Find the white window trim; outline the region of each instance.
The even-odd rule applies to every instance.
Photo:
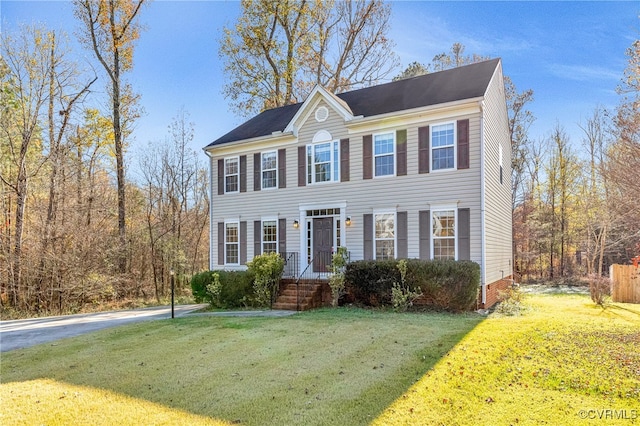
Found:
[[[223,162],[224,172],[224,193],[226,194],[239,193],[240,187],[240,156],[233,156],[231,157],[225,157]],[[237,179],[237,189],[233,191],[227,191],[227,177],[236,175]],[[235,160],[237,163],[237,174],[227,174],[227,169],[226,165],[228,160]]]
[[[391,214],[394,218],[394,254],[393,258],[397,260],[397,255],[398,251],[397,242],[398,238],[397,231],[398,231],[397,224],[397,211],[394,209],[387,210],[374,210],[373,213],[373,258],[377,261],[377,249],[376,226],[376,216],[381,215],[386,215]]]
[[[266,190],[272,190],[278,188],[278,150],[271,150],[269,151],[261,152],[260,159],[260,169],[261,189]],[[275,171],[275,185],[272,187],[264,187],[264,171]],[[275,154],[275,169],[264,169],[263,166],[264,162],[263,157],[266,154]]]
[[[430,251],[431,255],[431,259],[435,259],[434,242],[435,239],[433,233],[433,216],[435,212],[444,211],[454,211],[454,260],[458,260],[459,253],[458,246],[459,229],[458,214],[458,208],[456,204],[451,204],[449,205],[441,205],[431,206],[429,218]]]
[[[457,170],[457,128],[457,121],[448,121],[444,122],[433,123],[430,127],[429,132],[429,170],[434,173],[449,172]],[[439,126],[453,124],[453,167],[449,168],[441,169],[433,169],[433,160],[434,158],[433,153],[434,149],[444,148],[442,147],[433,147],[433,128]]]
[[[338,140],[328,140],[316,143],[307,144],[305,153],[307,162],[306,167],[306,172],[307,176],[306,179],[307,185],[319,185],[340,182],[340,148]],[[315,179],[315,163],[313,160],[315,157],[315,147],[319,145],[328,144],[330,145],[330,179],[326,181],[316,182]],[[311,168],[311,176],[309,176],[309,148],[311,148],[311,157],[312,161]]]
[[[385,178],[392,177],[397,175],[397,139],[396,141],[397,132],[394,130],[390,131],[375,133],[372,136],[372,160],[373,178]],[[376,155],[375,150],[375,140],[376,136],[386,135],[391,133],[393,141],[393,153],[389,154]],[[376,158],[379,157],[387,156],[391,155],[393,158],[393,173],[388,175],[380,175],[380,176],[376,174]]]
[[[240,250],[241,234],[240,223],[239,219],[229,219],[224,221],[224,230],[223,228],[224,236],[223,234],[224,242],[224,266],[240,266]],[[229,224],[236,224],[238,232],[238,239],[237,243],[227,243],[227,235],[226,231]],[[227,261],[227,244],[236,244],[238,249],[237,251],[238,255],[238,263],[232,263]]]
[[[264,254],[265,252],[265,243],[272,244],[275,242],[275,252],[278,253],[279,242],[278,237],[279,229],[279,224],[278,217],[272,216],[274,217],[262,217],[261,220],[261,253]],[[264,236],[264,223],[270,221],[275,223],[275,241],[265,241]]]

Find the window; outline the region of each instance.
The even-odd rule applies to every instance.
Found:
[[[231,193],[239,191],[239,157],[234,157],[232,158],[226,158],[224,163],[225,179],[225,193]]]
[[[455,157],[454,152],[455,140],[454,123],[449,123],[445,124],[432,126],[431,142],[432,156],[431,170],[438,170],[453,169],[455,166]]]
[[[383,214],[375,214],[374,217],[375,224],[374,247],[376,260],[395,259],[395,213],[385,213]]]
[[[225,222],[225,264],[235,265],[239,264],[239,222]]]
[[[433,259],[455,259],[456,257],[455,249],[456,227],[456,213],[455,209],[447,210],[434,210],[432,213],[432,232],[433,254]]]
[[[395,174],[394,165],[395,144],[394,137],[394,133],[378,134],[374,136],[374,164],[375,176],[382,176],[393,175]]]
[[[320,143],[307,146],[307,184],[335,181],[339,181],[339,162],[338,141],[332,142]]]
[[[275,151],[268,152],[262,153],[262,189],[277,188],[277,152]]]
[[[273,253],[277,252],[277,220],[262,220],[262,253]]]

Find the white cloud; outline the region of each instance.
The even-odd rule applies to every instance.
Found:
[[[554,63],[556,64],[549,64],[547,67],[551,74],[561,78],[577,81],[610,80],[620,80],[620,71],[599,66],[572,65],[560,64]]]

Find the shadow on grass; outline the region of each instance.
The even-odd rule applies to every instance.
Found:
[[[101,389],[201,416],[248,424],[368,424],[405,392],[485,318],[474,314],[456,315],[439,313],[419,314],[401,314],[353,309],[335,309],[314,311],[286,318],[241,318],[197,317],[138,324],[100,332],[63,341],[56,346],[44,345],[3,354],[2,379],[4,383],[48,378],[75,385]]]

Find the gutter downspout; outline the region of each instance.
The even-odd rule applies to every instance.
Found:
[[[486,187],[485,182],[486,178],[485,173],[485,130],[484,126],[485,122],[484,116],[485,112],[485,104],[483,99],[480,103],[481,114],[480,117],[480,136],[481,148],[480,152],[481,176],[481,192],[480,196],[481,212],[481,288],[481,302],[484,307],[487,299],[486,288],[486,243],[485,220],[486,200],[485,195]]]
[[[213,155],[203,147],[203,150],[209,159],[209,198],[210,196],[209,214],[209,269],[212,270],[214,269],[214,260],[213,246],[214,242],[213,233],[213,223],[212,219],[213,215]]]

